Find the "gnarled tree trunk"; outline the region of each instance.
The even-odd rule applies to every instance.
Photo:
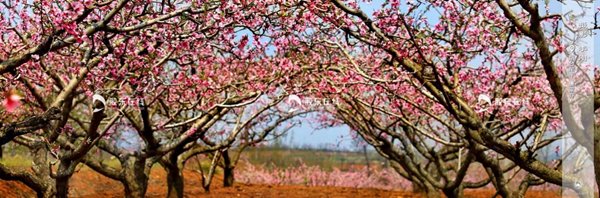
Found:
[[[55,186],[54,179],[50,177],[50,171],[48,168],[48,151],[46,147],[41,142],[37,142],[33,147],[31,151],[33,159],[33,164],[32,168],[38,183],[37,188],[34,188],[38,197],[42,197],[47,198],[54,197],[56,192]]]
[[[184,182],[182,173],[182,169],[178,161],[178,157],[183,151],[183,145],[182,145],[175,148],[171,153],[166,156],[166,159],[160,160],[161,164],[167,173],[167,186],[168,190],[167,197],[170,198],[183,198]]]
[[[183,191],[184,187],[183,176],[181,171],[178,167],[174,166],[166,169],[167,171],[167,180],[168,192],[167,197],[170,198],[182,198],[183,196]]]
[[[77,163],[69,160],[61,160],[61,161],[57,170],[56,176],[55,179],[56,197],[59,198],[66,198],[68,197],[69,185],[69,181],[74,172],[75,167]]]
[[[124,186],[125,190],[125,196],[128,198],[140,198],[144,197],[147,190],[148,180],[149,179],[146,173],[146,166],[145,159],[137,158],[131,156],[123,162],[122,162],[124,174],[124,179],[122,182]]]

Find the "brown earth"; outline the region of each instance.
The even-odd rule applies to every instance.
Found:
[[[187,170],[184,172],[185,178],[185,197],[251,197],[283,197],[288,198],[311,197],[417,197],[421,197],[408,192],[383,190],[377,189],[333,187],[315,187],[287,185],[283,186],[258,184],[244,184],[238,183],[231,187],[225,188],[221,186],[222,179],[217,177],[213,181],[211,192],[207,193],[201,188],[200,175],[193,171]],[[70,197],[102,198],[117,197],[123,197],[123,188],[119,182],[107,178],[93,171],[84,168],[75,174],[70,182]],[[24,185],[18,182],[8,181],[0,181],[0,197],[13,198],[35,197],[34,193]],[[152,170],[147,197],[165,197],[166,193],[166,173],[160,168],[156,168]],[[464,197],[475,198],[488,198],[494,196],[494,191],[490,190],[467,190]],[[559,198],[560,194],[552,192],[529,191],[527,197],[535,198]]]

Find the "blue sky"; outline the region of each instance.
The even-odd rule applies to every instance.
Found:
[[[287,135],[283,138],[282,143],[293,146],[310,146],[318,148],[324,147],[334,149],[353,150],[357,149],[356,142],[352,138],[350,130],[348,126],[341,126],[324,129],[315,129],[309,122],[305,122],[300,125],[290,130]],[[383,1],[373,1],[369,3],[360,2],[359,5],[361,8],[367,15],[372,16],[373,12],[380,7]]]

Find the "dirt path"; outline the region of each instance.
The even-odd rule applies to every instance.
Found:
[[[221,187],[221,179],[216,177],[213,183],[211,192],[207,193],[201,188],[200,175],[192,171],[184,171],[185,179],[185,197],[212,197],[216,198],[231,197],[282,197],[286,198],[323,197],[392,197],[420,197],[410,193],[399,191],[392,191],[376,189],[365,189],[334,187],[281,186],[256,184],[236,184],[232,187],[227,188]],[[83,169],[76,173],[71,181],[70,197],[102,198],[119,197],[123,197],[123,188],[119,182],[111,180],[88,169]],[[152,170],[147,197],[152,198],[160,198],[165,197],[167,189],[166,190],[165,172],[159,168]],[[16,182],[0,181],[0,197],[13,198],[35,197],[32,191],[22,184]],[[479,190],[475,191],[467,191],[464,197],[479,198],[488,198],[493,196],[494,192],[489,190]],[[530,192],[527,197],[536,198],[548,198],[561,197],[554,192]]]

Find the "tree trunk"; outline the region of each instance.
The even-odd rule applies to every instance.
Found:
[[[413,193],[421,195],[428,198],[437,198],[441,197],[440,193],[438,190],[431,186],[425,185],[420,185],[414,182],[413,183]]]
[[[234,167],[232,163],[229,155],[227,150],[223,152],[223,175],[224,173],[223,185],[224,187],[228,187],[233,186],[234,180]]]
[[[179,155],[181,155],[184,150],[182,146],[186,144],[182,144],[176,147],[172,152],[165,156],[160,162],[163,167],[167,173],[167,186],[168,190],[167,195],[168,198],[182,198],[184,191],[183,168],[183,161],[181,165],[178,160]]]
[[[175,165],[173,166],[171,165],[167,166],[165,166],[167,173],[167,180],[168,192],[167,197],[170,198],[182,198],[183,196],[184,183],[182,174],[181,170]]]
[[[46,188],[46,189],[42,191],[36,192],[38,197],[41,198],[53,198],[55,196],[55,192],[53,188],[50,187]]]
[[[148,177],[145,171],[145,159],[139,159],[135,157],[131,156],[122,164],[124,169],[124,181],[122,181],[125,189],[125,197],[130,198],[140,198],[144,197],[147,189],[148,181]]]
[[[372,175],[371,174],[370,167],[370,161],[368,157],[367,146],[365,145],[363,145],[363,153],[366,161],[367,175],[368,176]]]
[[[76,162],[75,162],[68,160],[61,160],[58,169],[57,169],[55,181],[56,195],[57,198],[66,198],[68,197],[69,185],[69,181],[73,173],[75,168]]]
[[[223,186],[225,187],[229,187],[233,186],[234,180],[234,168],[232,167],[225,167],[224,170],[224,177]]]
[[[463,195],[463,191],[462,186],[459,186],[459,187],[451,189],[444,189],[443,192],[446,197],[451,198],[461,198],[465,195]]]
[[[415,182],[410,183],[412,184],[412,192],[415,193],[423,193],[424,191],[424,187],[421,185]]]
[[[427,190],[422,194],[426,197],[429,198],[440,198],[441,196],[440,192],[435,189],[429,189]]]
[[[33,188],[37,195],[37,197],[44,198],[49,198],[54,197],[56,193],[54,179],[50,177],[50,170],[48,167],[48,154],[49,152],[45,146],[41,143],[36,143],[31,150],[33,164],[31,168],[35,176],[39,182],[34,182],[37,184],[31,185],[27,185]]]
[[[127,182],[123,182],[123,184],[125,188],[125,197],[128,198],[141,198],[145,196],[146,186],[144,186],[148,184],[137,184],[136,182],[126,181]]]
[[[203,187],[206,192],[210,192],[210,187],[212,180],[212,179],[214,176],[215,170],[217,166],[219,160],[221,156],[221,152],[217,150],[215,153],[211,162],[211,165],[209,169],[208,175],[205,175],[202,171],[202,170],[201,166],[199,166],[201,171],[202,177],[202,181]],[[199,164],[199,160],[198,163]]]
[[[66,198],[68,197],[69,181],[69,177],[57,177],[56,180],[56,197],[59,198]]]

